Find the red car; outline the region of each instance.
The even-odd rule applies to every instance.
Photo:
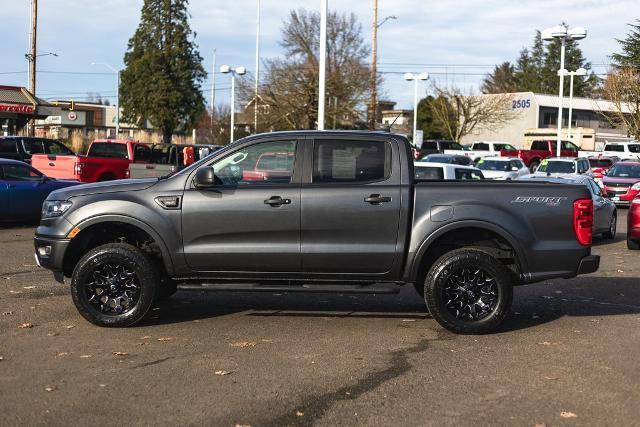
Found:
[[[634,250],[640,250],[640,196],[636,196],[632,201],[628,212],[627,221],[627,248]]]
[[[607,172],[614,164],[620,160],[618,157],[612,156],[599,156],[597,157],[590,157],[588,158],[591,168],[592,176],[596,182],[600,183],[603,177]]]
[[[622,161],[616,163],[603,177],[602,182],[606,195],[618,205],[628,206],[633,199],[640,193],[640,162],[628,161]]]
[[[552,140],[536,140],[531,143],[530,149],[512,150],[500,150],[500,155],[504,157],[517,157],[521,159],[525,165],[529,168],[532,173],[536,171],[542,161],[547,158],[557,156],[556,141]],[[561,148],[560,157],[578,157],[578,147],[572,143],[567,141],[561,141]]]
[[[48,176],[58,179],[75,180],[88,183],[108,180],[129,178],[130,174],[129,167],[130,163],[149,163],[151,155],[151,149],[149,145],[130,140],[97,139],[92,142],[86,156],[78,155],[49,155],[41,154],[32,156],[32,165]]]

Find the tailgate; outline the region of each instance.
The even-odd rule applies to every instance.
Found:
[[[176,165],[158,164],[152,164],[134,163],[129,164],[130,178],[141,178],[160,177],[168,175],[174,173],[177,169]]]
[[[75,166],[78,160],[77,156],[46,154],[38,154],[32,156],[32,166],[50,178],[63,179],[78,179],[75,173]]]

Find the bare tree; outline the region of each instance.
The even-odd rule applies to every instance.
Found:
[[[599,106],[600,113],[613,127],[623,127],[627,130],[628,134],[633,136],[635,140],[640,140],[640,73],[632,68],[622,68],[610,71],[602,87],[602,96],[613,104],[613,111],[606,111]],[[600,103],[596,101],[596,106]]]
[[[518,112],[512,109],[510,104],[511,98],[508,94],[476,95],[471,91],[465,94],[459,87],[441,87],[434,84],[433,88],[435,95],[429,102],[434,117],[443,124],[449,137],[453,140],[458,141],[478,127],[482,127],[488,130],[495,130],[499,129],[518,116]]]
[[[269,106],[269,114],[259,120],[262,130],[314,129],[317,121],[319,33],[319,13],[302,9],[291,11],[283,26],[280,44],[284,50],[284,58],[265,61],[264,74],[259,92],[261,103]],[[326,120],[328,127],[338,127],[353,126],[354,123],[363,122],[363,114],[370,89],[369,74],[369,67],[366,61],[370,50],[363,40],[361,26],[354,15],[341,15],[331,12],[328,17],[327,40],[326,103]],[[242,85],[242,97],[246,103],[253,98],[253,87],[248,84]]]

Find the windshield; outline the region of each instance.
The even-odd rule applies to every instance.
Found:
[[[640,178],[640,164],[620,164],[618,163],[611,168],[607,174],[608,177],[625,178]]]
[[[640,144],[629,144],[628,147],[629,152],[636,153],[640,153]]]
[[[575,173],[575,162],[563,161],[543,160],[538,169],[539,172],[552,173]]]
[[[126,159],[128,158],[127,145],[118,143],[93,143],[90,147],[89,151],[86,156],[92,157],[115,158]]]
[[[420,161],[428,162],[443,163],[452,163],[452,157],[444,155],[433,154],[423,157]]]
[[[614,162],[610,159],[605,159],[599,158],[597,159],[589,159],[590,166],[593,168],[607,168],[612,166]]]
[[[486,160],[482,159],[478,162],[477,166],[480,170],[495,171],[510,171],[510,165],[509,161],[491,160]]]

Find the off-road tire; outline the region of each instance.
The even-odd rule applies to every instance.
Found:
[[[433,318],[446,329],[457,334],[482,334],[494,331],[506,317],[510,310],[513,298],[512,275],[506,267],[498,260],[483,250],[476,248],[462,248],[448,252],[435,261],[426,276],[424,288],[424,296],[427,307]],[[494,280],[496,295],[495,304],[489,313],[484,317],[477,320],[464,320],[459,318],[448,309],[444,297],[448,281],[456,272],[465,269],[482,269]]]
[[[130,326],[142,320],[152,306],[156,295],[158,280],[156,270],[153,262],[146,254],[136,247],[128,244],[120,243],[113,243],[99,246],[84,255],[74,269],[71,282],[71,292],[74,303],[81,315],[90,322],[96,325],[106,327],[123,327]],[[97,309],[95,304],[90,302],[86,294],[86,288],[91,281],[93,272],[101,266],[107,264],[121,264],[134,272],[139,283],[139,294],[132,308],[121,314],[106,314]]]

